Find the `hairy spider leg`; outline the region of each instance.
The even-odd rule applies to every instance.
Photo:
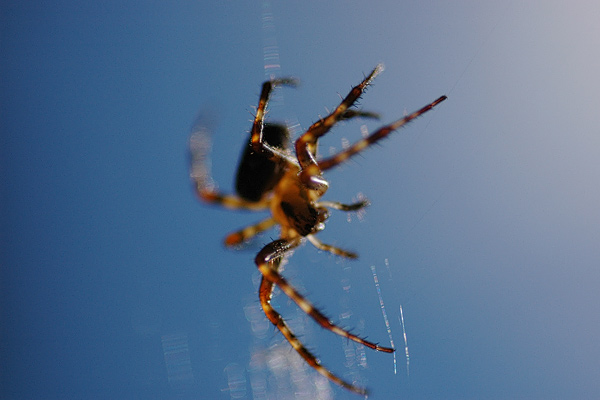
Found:
[[[212,178],[210,171],[210,152],[211,146],[210,133],[210,129],[200,121],[193,127],[189,142],[189,146],[191,162],[190,175],[194,183],[194,188],[197,195],[200,199],[208,203],[217,204],[229,209],[243,209],[257,211],[265,210],[269,207],[269,203],[268,199],[263,199],[257,202],[245,200],[235,195],[221,193],[217,190]]]
[[[228,194],[223,194],[211,188],[204,188],[199,185],[196,185],[196,193],[200,199],[208,203],[219,205],[225,208],[237,210],[263,211],[269,207],[269,201],[265,199],[258,202],[252,202],[242,199],[236,195]]]
[[[267,106],[271,94],[274,88],[278,86],[284,86],[297,87],[298,81],[293,78],[282,78],[264,82],[262,88],[258,106],[256,112],[251,132],[251,143],[255,152],[262,152],[267,157],[271,159],[282,159],[295,165],[297,165],[294,159],[278,149],[271,146],[264,142],[263,137],[264,120]]]
[[[270,266],[276,259],[280,259],[287,253],[297,247],[301,242],[301,237],[297,237],[293,239],[279,239],[272,242],[265,246],[256,256],[255,262],[259,270],[263,276],[272,283],[276,285],[306,313],[324,328],[334,333],[347,338],[375,350],[391,353],[395,351],[395,349],[384,347],[368,341],[353,334],[335,325],[323,314],[317,309],[289,283],[285,279],[278,271]]]
[[[332,208],[337,210],[349,212],[350,211],[356,211],[361,209],[369,205],[369,201],[365,199],[365,200],[350,204],[343,204],[338,202],[326,201],[320,201],[315,204],[318,206]]]
[[[296,87],[298,84],[298,80],[291,78],[281,78],[264,82],[262,88],[258,106],[256,112],[251,131],[251,144],[255,152],[262,152],[268,159],[282,159],[298,167],[296,160],[280,150],[266,143],[263,138],[264,122],[268,104],[272,91],[279,86],[283,86]],[[336,118],[336,122],[340,120],[345,120],[359,117],[364,118],[380,119],[378,113],[360,110],[351,110],[347,109],[340,110]],[[380,64],[364,81],[372,80],[383,68]],[[312,151],[316,156],[316,145]],[[329,127],[322,135],[332,127]],[[319,124],[319,121],[312,126]]]
[[[276,221],[270,217],[252,225],[244,228],[238,231],[228,234],[225,240],[225,245],[229,247],[235,246],[239,245],[255,236],[260,233],[271,228],[276,225]]]
[[[334,324],[305,298],[290,284],[281,275],[278,270],[283,257],[301,243],[301,238],[297,237],[291,240],[283,239],[275,240],[263,248],[256,257],[255,262],[263,277],[260,285],[259,296],[262,308],[270,321],[277,327],[292,346],[306,362],[314,368],[322,375],[336,383],[352,391],[364,395],[367,389],[357,387],[341,379],[322,366],[319,360],[309,351],[305,347],[289,328],[280,314],[276,312],[270,303],[274,285],[276,285],[306,313],[325,329],[376,350],[391,353],[394,349],[380,346],[359,337],[341,328]]]
[[[320,250],[329,252],[335,255],[351,259],[358,259],[358,254],[321,242],[315,235],[311,234],[306,236],[313,246]],[[321,201],[314,203],[318,207],[325,207],[347,212],[359,210],[369,205],[368,200],[364,200],[351,204],[343,204],[338,202],[326,201]]]
[[[346,115],[352,115],[352,113],[347,114],[348,110],[360,97],[372,81],[383,69],[383,64],[378,64],[368,76],[359,84],[351,89],[349,93],[337,107],[334,111],[324,118],[314,123],[301,137],[296,140],[295,145],[296,154],[301,168],[300,178],[303,184],[307,187],[319,191],[322,195],[328,189],[328,182],[323,178],[318,164],[316,160],[317,143],[319,138],[324,135],[339,121]]]
[[[337,165],[338,165],[354,155],[360,152],[380,140],[386,137],[391,133],[401,128],[401,127],[425,113],[429,111],[443,101],[447,99],[447,96],[441,96],[433,102],[410,114],[388,125],[382,127],[367,137],[358,141],[346,149],[328,158],[319,161],[318,165],[322,172]]]
[[[341,249],[332,245],[326,244],[317,239],[316,236],[311,234],[306,236],[306,237],[311,243],[315,247],[320,250],[329,252],[335,255],[350,259],[357,259],[359,255],[353,252]]]
[[[283,318],[271,305],[271,298],[273,290],[273,283],[263,277],[260,284],[259,293],[260,301],[263,309],[270,322],[275,325],[292,346],[306,362],[320,374],[338,385],[361,395],[367,395],[366,389],[355,386],[343,380],[332,373],[321,364],[320,360],[315,357],[300,341],[291,330]],[[281,261],[275,259],[273,268],[277,269]]]

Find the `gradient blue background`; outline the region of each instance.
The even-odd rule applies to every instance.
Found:
[[[187,139],[197,111],[210,109],[215,118],[213,176],[224,190],[230,190],[237,160],[264,77],[264,37],[278,40],[282,74],[302,78],[299,90],[286,89],[270,117],[295,118],[306,128],[379,61],[387,68],[360,102],[365,109],[380,111],[387,122],[446,93],[450,99],[405,130],[328,175],[332,184],[326,199],[348,202],[362,192],[373,202],[362,219],[334,212],[320,239],[361,253],[360,261],[343,261],[305,245],[294,254],[284,273],[335,320],[352,315],[343,321],[378,342],[389,343],[370,266],[376,267],[395,345],[399,348],[395,375],[391,355],[366,353],[367,368],[346,367],[345,341],[315,326],[279,295],[274,301],[329,368],[342,375],[354,373],[373,390],[372,399],[591,399],[600,397],[600,117],[598,95],[600,91],[600,7],[594,1],[468,2],[305,2],[295,5],[272,3],[276,33],[264,32],[262,2],[135,2],[124,0],[89,4],[73,1],[1,3],[0,71],[1,277],[0,397],[4,399],[103,399],[358,398],[322,380],[300,362],[302,382],[288,377],[295,355],[257,311],[255,252],[277,233],[266,234],[244,251],[226,251],[220,243],[225,234],[261,217],[211,208],[195,201],[188,178]],[[323,141],[323,154],[359,137],[362,121],[344,124]],[[410,375],[403,354],[399,307],[403,305],[410,355]]]

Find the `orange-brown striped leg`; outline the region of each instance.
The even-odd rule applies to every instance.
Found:
[[[211,146],[210,129],[207,122],[200,118],[193,126],[189,141],[190,157],[190,176],[193,182],[195,191],[199,198],[208,203],[220,205],[227,208],[234,209],[263,210],[269,207],[269,201],[265,199],[258,202],[250,202],[233,195],[222,194],[216,188],[211,176],[210,167],[210,152]]]
[[[331,168],[339,164],[368,147],[374,143],[384,138],[394,131],[399,129],[411,121],[417,118],[423,114],[429,111],[440,103],[448,98],[445,96],[441,96],[440,98],[405,117],[381,128],[367,137],[355,143],[348,148],[326,159],[324,159],[318,162],[319,168],[323,171]]]
[[[367,395],[366,389],[355,386],[339,378],[322,365],[318,359],[309,351],[306,348],[294,334],[285,322],[281,315],[271,306],[271,299],[273,288],[273,284],[263,276],[259,290],[259,296],[261,305],[265,314],[272,324],[276,326],[291,345],[305,361],[319,373],[328,379],[337,384],[360,395]],[[279,260],[274,260],[273,264],[279,264]]]
[[[321,250],[326,251],[338,256],[351,259],[358,259],[358,254],[348,251],[339,248],[331,245],[326,244],[317,239],[314,235],[309,235],[305,237],[317,248]]]
[[[324,193],[327,188],[327,183],[322,177],[316,159],[316,149],[318,139],[325,134],[341,119],[346,115],[351,115],[347,114],[348,110],[360,97],[372,80],[383,70],[383,66],[379,63],[374,69],[360,84],[354,87],[333,112],[326,117],[313,124],[295,143],[295,148],[297,157],[302,169],[300,176],[301,181],[310,189],[319,190]]]
[[[352,211],[356,211],[361,209],[369,205],[369,200],[363,200],[356,203],[350,204],[343,204],[338,202],[324,201],[320,201],[314,204],[318,207],[325,207],[332,208],[337,210],[349,212]]]
[[[251,132],[251,143],[254,151],[263,153],[270,158],[281,158],[288,159],[288,157],[283,153],[265,143],[263,139],[263,135],[264,119],[268,102],[273,89],[278,86],[289,86],[293,87],[297,86],[298,82],[296,79],[290,78],[282,78],[269,81],[263,83],[262,89]]]
[[[355,259],[358,258],[358,254],[330,245],[324,243],[317,239],[315,235],[306,235],[307,239],[316,247],[321,250],[326,251],[339,256],[351,259]],[[316,202],[314,206],[331,208],[342,211],[350,212],[359,210],[369,205],[368,199],[367,201],[366,199],[352,204],[343,204],[338,202],[322,201]]]
[[[203,201],[213,204],[219,205],[228,209],[241,210],[261,211],[267,209],[269,206],[269,200],[262,200],[258,202],[250,202],[233,195],[224,194],[209,188],[203,188],[200,184],[196,184],[196,195]]]
[[[375,350],[386,352],[393,352],[395,349],[380,346],[357,336],[335,325],[323,314],[317,309],[291,285],[281,275],[277,270],[272,267],[274,260],[278,260],[291,250],[300,244],[300,237],[292,240],[280,239],[272,242],[264,247],[255,258],[255,262],[262,275],[270,282],[276,285],[306,313],[324,328],[336,334],[347,338]]]
[[[225,245],[229,247],[236,246],[250,239],[256,235],[274,226],[277,222],[272,218],[268,218],[258,223],[247,227],[246,227],[238,231],[231,233],[226,237],[225,241]]]

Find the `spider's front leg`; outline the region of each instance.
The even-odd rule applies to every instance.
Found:
[[[328,184],[322,176],[321,170],[316,160],[317,143],[319,138],[326,134],[338,121],[360,115],[360,112],[355,113],[349,110],[365,91],[367,87],[372,81],[383,69],[383,65],[379,64],[373,70],[361,83],[354,87],[332,113],[312,125],[295,143],[296,154],[301,167],[300,178],[302,183],[308,188],[319,191],[321,195],[327,190]],[[368,116],[371,113],[363,113]]]
[[[276,285],[306,313],[324,328],[334,333],[376,350],[386,352],[393,352],[394,349],[380,346],[359,337],[341,328],[334,324],[295,289],[278,271],[282,258],[300,244],[302,238],[298,237],[290,240],[280,239],[272,242],[263,248],[256,257],[255,262],[263,277],[261,283],[259,294],[261,305],[268,319],[277,327],[292,346],[306,362],[314,368],[322,375],[339,385],[360,394],[366,394],[365,389],[357,387],[341,379],[322,366],[319,360],[311,353],[305,347],[289,328],[282,317],[270,304],[274,284]]]
[[[227,208],[234,209],[263,210],[268,208],[269,204],[267,200],[263,199],[259,201],[250,201],[231,194],[224,194],[218,191],[214,183],[211,175],[210,160],[211,140],[212,124],[209,123],[209,118],[205,115],[201,114],[196,120],[193,126],[189,141],[190,161],[190,177],[193,181],[195,192],[200,199],[208,203],[220,205]]]
[[[446,100],[448,96],[442,96],[434,101],[418,110],[396,121],[382,127],[370,135],[358,141],[346,149],[326,159],[321,160],[318,162],[319,168],[323,171],[340,164],[352,156],[360,152],[373,144],[386,137],[391,133],[401,128],[405,125],[437,106],[440,103]]]
[[[291,330],[283,318],[271,305],[271,298],[274,286],[272,282],[263,277],[259,289],[259,296],[262,307],[267,317],[271,323],[277,327],[287,340],[303,359],[320,374],[335,383],[362,396],[367,394],[366,389],[355,386],[350,383],[343,380],[332,373],[326,368],[322,366],[320,362],[300,341]],[[272,262],[273,269],[278,269],[281,259],[277,259]]]
[[[274,88],[278,86],[286,86],[295,87],[298,85],[298,81],[293,78],[281,78],[264,82],[263,85],[251,132],[251,144],[254,151],[265,154],[266,157],[270,159],[289,159],[289,157],[279,150],[270,146],[264,141],[263,134],[265,114],[270,96]]]

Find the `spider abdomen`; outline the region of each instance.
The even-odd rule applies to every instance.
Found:
[[[250,144],[243,149],[236,177],[236,191],[240,197],[248,201],[257,202],[276,185],[283,175],[285,171],[285,166],[280,162],[271,160],[260,153],[254,152]],[[290,144],[288,129],[283,125],[278,124],[266,123],[263,129],[263,136],[266,143],[270,146],[284,150],[289,148]]]

